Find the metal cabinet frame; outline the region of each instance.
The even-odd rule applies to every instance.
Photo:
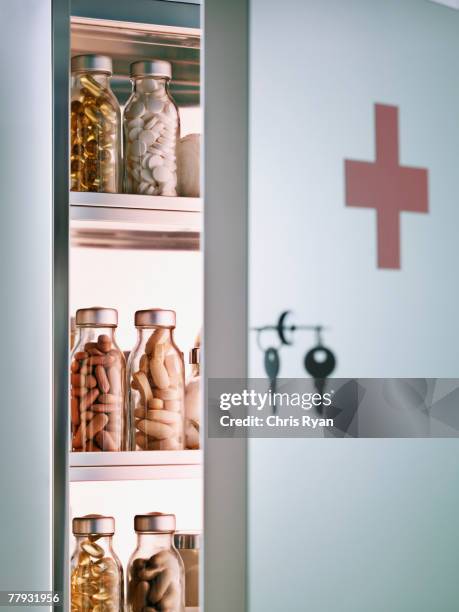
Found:
[[[68,189],[68,79],[70,4],[68,0],[2,0],[0,14],[3,29],[1,71],[5,78],[0,114],[3,128],[0,150],[4,163],[1,171],[3,202],[1,278],[5,293],[1,307],[3,344],[7,349],[0,375],[4,401],[0,412],[3,460],[0,472],[3,487],[0,568],[0,589],[51,589],[67,592],[68,474],[68,284],[69,224]],[[247,376],[247,336],[248,0],[207,0],[203,8],[190,2],[177,3],[164,0],[100,1],[74,0],[75,13],[110,10],[110,17],[141,22],[142,10],[154,6],[160,22],[196,26],[200,11],[204,27],[204,101],[205,115],[204,192],[205,313],[204,366],[205,378]],[[204,609],[208,612],[243,612],[246,608],[246,443],[242,440],[206,440],[204,445],[205,535]],[[29,104],[18,103],[22,118],[12,117],[15,95],[25,97]],[[10,550],[28,551],[26,575],[18,552],[11,556]],[[33,282],[18,277],[26,268]],[[25,312],[22,326],[17,318]],[[30,81],[36,89],[26,88]]]

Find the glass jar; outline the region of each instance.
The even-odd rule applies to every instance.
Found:
[[[125,451],[127,430],[124,402],[125,378],[125,358],[115,341],[115,331],[118,321],[117,310],[109,308],[93,307],[78,310],[76,314],[76,325],[78,332],[78,339],[71,357],[71,413],[72,451]]]
[[[200,412],[201,408],[200,401],[200,347],[195,347],[190,352],[190,357],[189,362],[192,366],[192,371],[187,383],[185,393],[185,436],[187,449],[199,449],[200,443]]]
[[[128,362],[128,375],[129,387],[127,399],[131,436],[131,450],[180,450],[184,448],[184,368],[183,355],[175,344],[173,334],[176,323],[176,314],[172,310],[152,309],[135,312],[135,325],[138,331],[137,343],[130,355]]]
[[[199,563],[200,533],[177,532],[174,537],[174,542],[177,549],[184,564],[185,580],[185,607],[199,607]]]
[[[71,63],[72,77],[71,88],[70,163],[70,175],[71,191],[116,193],[120,191],[121,173],[121,116],[118,102],[110,87],[109,79],[112,73],[112,62],[110,58],[102,55],[80,55],[72,58]]]
[[[122,566],[112,547],[112,539],[115,528],[114,518],[97,515],[87,515],[73,519],[73,531],[76,541],[76,547],[71,559],[71,612],[122,612],[124,608],[124,583]]]
[[[134,528],[138,535],[137,547],[129,560],[127,572],[127,612],[143,612],[147,610],[167,610],[167,612],[185,612],[184,595],[184,570],[183,563],[174,545],[175,516],[171,514],[151,513],[143,515],[136,515],[134,521]]]
[[[169,91],[169,83],[172,75],[170,62],[156,60],[135,62],[131,66],[131,76],[133,83],[133,92],[127,103],[124,114],[125,193],[171,196],[177,196],[176,186],[177,182],[176,151],[179,134],[179,118],[178,109]]]

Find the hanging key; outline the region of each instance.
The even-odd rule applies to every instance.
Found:
[[[334,355],[331,350],[323,346],[320,343],[306,353],[304,361],[304,366],[306,370],[314,380],[314,385],[317,391],[321,394],[323,394],[326,382],[326,380],[334,370],[336,365],[336,360]],[[322,413],[322,406],[318,407],[318,412]]]
[[[270,347],[265,351],[264,360],[264,365],[266,374],[269,379],[270,383],[269,389],[273,395],[276,391],[276,384],[277,378],[280,368],[280,360],[278,351],[275,347]],[[273,398],[273,411],[275,414],[276,410],[275,403]]]

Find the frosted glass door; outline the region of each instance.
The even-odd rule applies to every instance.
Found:
[[[284,0],[251,0],[250,15],[250,326],[273,323],[284,309],[294,311],[296,322],[327,325],[324,339],[337,355],[336,377],[458,377],[457,238],[459,223],[459,11],[427,0]],[[249,611],[308,610],[315,612],[423,612],[456,610],[459,600],[457,539],[454,528],[459,510],[459,449],[455,440],[404,439],[372,440],[249,440]],[[304,377],[303,357],[315,340],[307,333],[281,355],[281,377]],[[250,376],[264,376],[263,356],[251,334]]]

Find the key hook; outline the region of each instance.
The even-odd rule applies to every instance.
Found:
[[[325,329],[323,325],[302,325],[288,324],[287,319],[292,315],[292,311],[287,310],[281,313],[276,324],[252,328],[253,330],[257,332],[257,345],[261,351],[265,352],[266,348],[262,345],[261,338],[264,331],[272,331],[276,332],[280,343],[278,349],[279,349],[283,346],[292,346],[294,341],[293,336],[295,332],[302,330],[316,332],[317,345],[322,345],[322,331]]]
[[[293,345],[293,339],[289,341],[284,333],[287,331],[293,332],[297,329],[295,325],[286,326],[285,322],[287,318],[291,313],[291,311],[283,311],[280,316],[277,325],[277,332],[279,336],[282,345]]]
[[[323,327],[319,325],[319,326],[316,327],[316,337],[317,347],[320,347],[320,349],[323,345],[322,336],[322,331]]]

